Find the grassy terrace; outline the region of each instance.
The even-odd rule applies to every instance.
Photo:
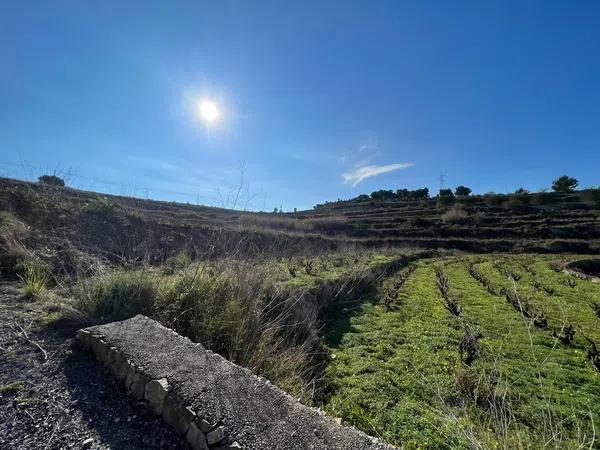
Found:
[[[492,256],[422,260],[401,287],[393,276],[384,284],[379,293],[338,321],[328,337],[335,356],[328,369],[333,391],[327,402],[327,409],[345,420],[390,442],[408,448],[539,448],[547,446],[558,448],[590,447],[600,413],[600,375],[587,357],[588,342],[578,337],[582,330],[591,337],[597,335],[599,321],[585,299],[600,295],[600,285],[581,280],[572,288],[568,283],[569,276],[550,269],[551,257]],[[496,267],[528,273],[515,282],[517,291],[532,297],[531,303],[547,317],[548,325],[544,328],[537,327],[501,295],[493,295],[468,273],[471,262],[495,285],[516,288]],[[441,268],[450,282],[449,296],[457,300],[461,310],[457,316],[448,311],[436,283],[435,267]],[[468,364],[459,352],[460,343],[469,337],[476,342],[473,361]],[[562,326],[566,320],[576,324],[575,340],[567,344],[560,339]],[[555,294],[542,296],[533,283],[545,283],[555,290]],[[385,300],[397,286],[400,291],[391,305]]]

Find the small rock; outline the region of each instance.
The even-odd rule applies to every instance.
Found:
[[[225,431],[223,426],[220,426],[206,435],[207,439],[208,445],[214,445],[218,443],[224,439],[225,435]]]
[[[81,447],[82,449],[86,449],[90,447],[91,447],[92,443],[93,445],[94,439],[92,438],[88,438],[82,442],[82,446]]]

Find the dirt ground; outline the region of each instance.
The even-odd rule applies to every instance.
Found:
[[[75,326],[67,324],[40,326],[43,313],[38,304],[23,300],[15,283],[0,283],[0,449],[57,449],[72,448],[109,449],[182,449],[187,447],[184,442],[155,416],[130,397],[89,354],[74,345]]]

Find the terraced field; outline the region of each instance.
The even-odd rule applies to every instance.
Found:
[[[352,309],[334,323],[328,337],[334,357],[328,369],[332,389],[326,408],[346,421],[391,443],[408,448],[597,448],[596,430],[600,424],[600,355],[596,347],[600,341],[600,284],[557,271],[569,257],[491,255],[424,259],[388,278],[376,295]]]
[[[17,292],[7,300],[18,312],[34,301],[40,311],[40,330],[53,321],[109,322],[143,313],[264,377],[309,404],[321,404],[330,414],[402,448],[600,448],[596,432],[600,410],[600,282],[575,272],[582,264],[565,266],[566,262],[588,258],[600,252],[600,191],[457,197],[447,204],[435,198],[412,201],[335,202],[297,213],[254,213],[106,195],[0,178],[0,277]],[[590,275],[599,274],[597,265],[591,265]]]
[[[439,198],[429,198],[418,201],[388,201],[336,202],[317,206],[312,210],[289,213],[250,212],[102,194],[0,178],[0,211],[9,211],[42,233],[40,239],[49,234],[69,241],[82,251],[96,253],[113,260],[150,258],[155,262],[163,262],[166,253],[172,255],[183,249],[192,249],[199,254],[227,254],[241,251],[262,256],[273,254],[290,255],[328,250],[333,251],[348,247],[377,248],[412,246],[429,249],[455,249],[474,252],[503,252],[598,253],[600,249],[600,190],[594,189],[568,193],[541,193],[458,197],[449,203],[440,204]]]
[[[442,205],[436,197],[415,201],[340,201],[317,206],[314,211],[300,213],[299,217],[321,218],[334,217],[344,221],[346,228],[343,232],[353,239],[372,243],[385,243],[390,245],[406,243],[432,248],[457,248],[469,251],[519,251],[524,249],[537,252],[569,252],[576,253],[597,251],[600,234],[600,195],[596,189],[570,193],[546,193],[473,196],[454,198]]]

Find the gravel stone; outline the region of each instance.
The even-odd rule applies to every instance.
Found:
[[[79,449],[85,448],[96,450],[138,450],[142,449],[165,450],[187,450],[188,446],[184,438],[177,435],[161,418],[148,411],[144,405],[127,395],[126,391],[94,357],[87,349],[90,344],[75,345],[75,335],[83,336],[87,333],[77,333],[77,323],[62,321],[46,325],[48,312],[43,302],[23,302],[18,282],[0,281],[0,386],[17,382],[23,387],[16,393],[2,393],[0,401],[0,450]],[[15,324],[22,326],[31,338],[46,350],[49,357],[45,362],[42,352],[35,346],[22,339],[15,339]],[[26,403],[16,401],[20,397],[32,400]]]

